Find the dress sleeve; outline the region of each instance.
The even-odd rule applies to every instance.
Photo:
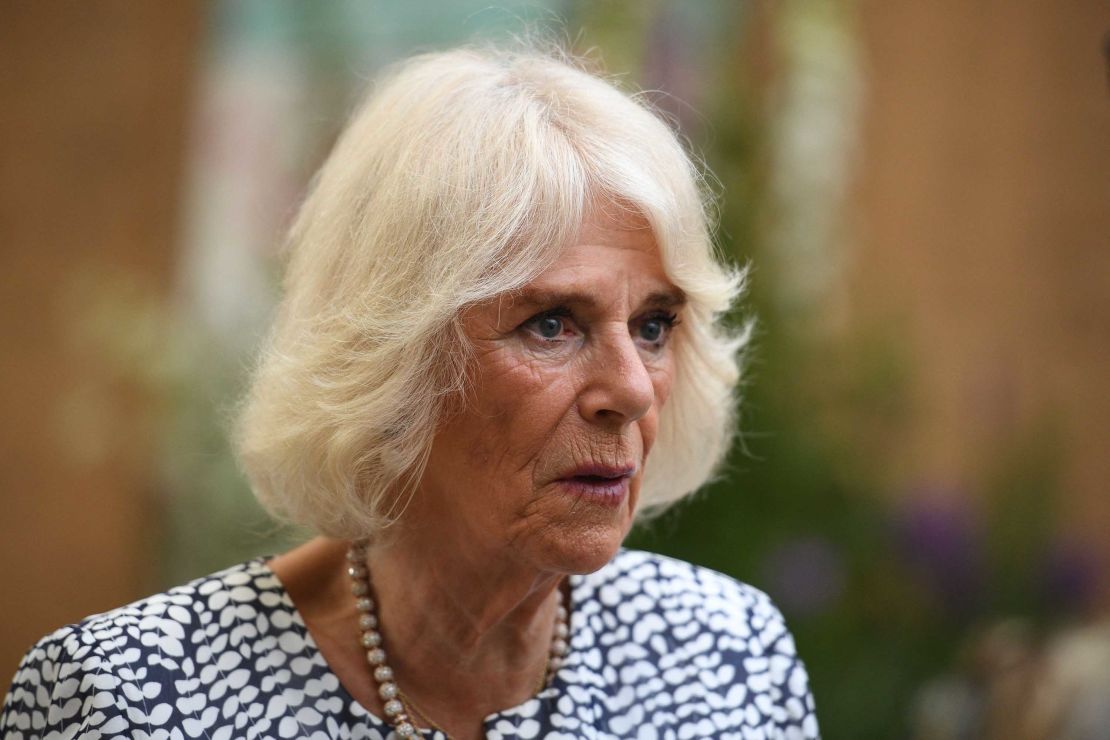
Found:
[[[61,629],[40,641],[27,652],[18,668],[0,714],[0,737],[4,740],[21,740],[25,738],[88,738],[131,737],[127,697],[119,691],[120,679],[114,674],[99,645],[77,627],[69,626]]]
[[[781,734],[777,736],[794,740],[812,740],[820,737],[815,711],[815,704],[809,685],[809,680],[805,665],[797,653],[793,637],[787,627],[781,612],[767,600],[761,625],[756,625],[768,659],[768,672],[771,688],[771,697],[775,705],[773,717],[776,728]]]

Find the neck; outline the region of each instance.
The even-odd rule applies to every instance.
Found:
[[[534,694],[546,667],[555,623],[556,595],[561,574],[540,572],[493,552],[473,552],[462,558],[456,548],[441,555],[430,539],[401,536],[397,541],[369,549],[368,564],[378,606],[384,645],[401,690],[440,724],[465,728],[491,713],[522,702]]]

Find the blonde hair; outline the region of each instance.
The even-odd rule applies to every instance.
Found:
[[[256,494],[272,514],[336,538],[375,536],[398,516],[423,471],[433,436],[448,404],[466,390],[467,345],[457,322],[462,308],[523,287],[549,266],[595,204],[607,202],[633,209],[650,224],[669,278],[688,298],[674,342],[676,372],[671,398],[662,411],[657,441],[643,475],[640,515],[657,511],[704,485],[729,449],[740,358],[752,326],[730,333],[719,321],[743,288],[746,272],[725,268],[714,256],[704,182],[676,136],[647,105],[580,67],[580,61],[554,53],[465,48],[413,57],[392,69],[355,113],[319,173],[289,232],[284,296],[238,416],[235,446]]]

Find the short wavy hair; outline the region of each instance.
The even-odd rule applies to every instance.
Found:
[[[420,478],[439,422],[467,388],[468,344],[458,322],[463,308],[520,289],[551,264],[594,206],[606,203],[633,210],[650,224],[668,277],[688,298],[673,340],[676,374],[670,399],[662,410],[656,445],[645,467],[638,518],[658,511],[707,483],[730,447],[743,351],[751,334],[751,322],[729,330],[722,318],[744,288],[747,270],[728,266],[717,256],[711,235],[712,195],[700,168],[665,121],[641,96],[625,94],[578,59],[562,52],[490,48],[465,48],[413,57],[388,70],[354,114],[316,177],[290,229],[283,297],[240,407],[234,435],[238,456],[257,497],[273,515],[335,538],[375,537],[399,517]]]

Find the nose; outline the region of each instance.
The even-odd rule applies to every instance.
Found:
[[[603,426],[616,431],[642,418],[650,409],[654,401],[655,392],[651,377],[635,344],[625,328],[623,336],[615,337],[595,349],[586,360],[584,383],[579,398],[579,412],[586,421]]]

